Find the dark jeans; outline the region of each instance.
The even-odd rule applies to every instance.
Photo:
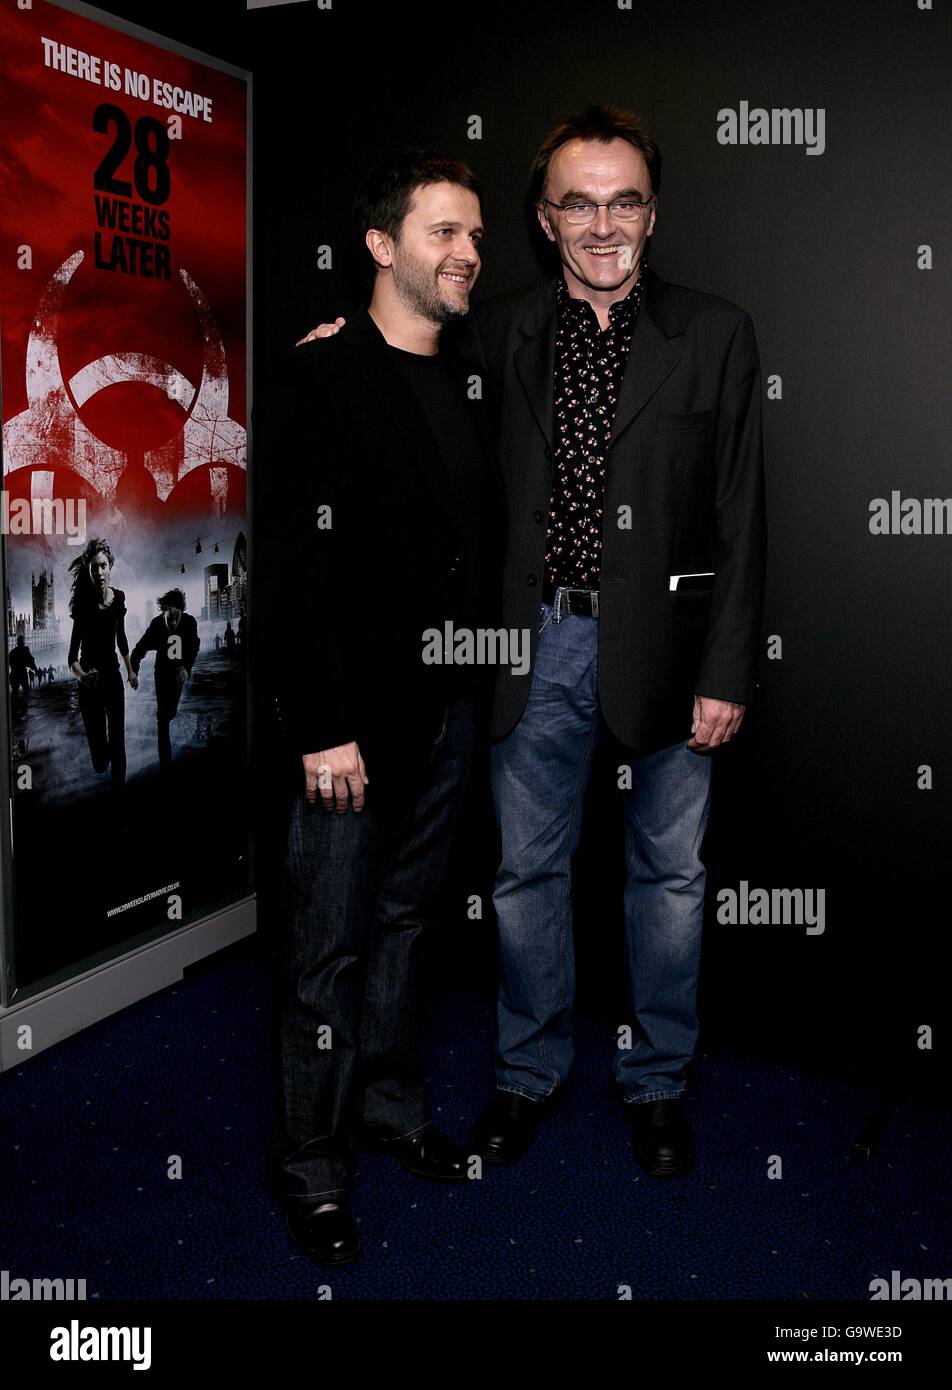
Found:
[[[124,694],[123,677],[118,667],[111,670],[100,671],[95,685],[79,685],[78,700],[94,769],[102,773],[111,763],[111,780],[114,788],[125,786],[126,758],[124,736]]]
[[[276,1180],[289,1204],[312,1205],[348,1187],[352,1172],[356,1123],[380,1139],[405,1137],[426,1125],[425,1083],[419,1061],[419,1026],[415,980],[420,939],[440,891],[472,761],[475,721],[474,701],[466,696],[449,704],[443,727],[431,748],[429,771],[409,806],[383,816],[374,806],[373,767],[362,813],[325,811],[321,803],[308,804],[302,792],[293,798],[285,876],[290,922],[285,964],[287,993],[281,1018],[282,1112],[272,1151]]]
[[[156,680],[156,703],[158,738],[158,746],[160,770],[167,771],[171,768],[172,760],[170,725],[176,714],[184,686],[173,677]]]

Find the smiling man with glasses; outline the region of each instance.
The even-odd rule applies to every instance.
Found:
[[[573,1058],[574,967],[570,870],[596,741],[614,739],[618,772],[605,792],[620,796],[626,832],[625,950],[632,1015],[630,1045],[618,1047],[613,1072],[630,1117],[634,1157],[651,1176],[684,1176],[694,1164],[693,1139],[683,1108],[686,1074],[697,1040],[696,1000],[705,880],[700,850],[710,810],[711,752],[734,737],[753,694],[761,617],[765,540],[759,357],[750,317],[724,299],[663,282],[645,263],[660,187],[661,152],[633,113],[595,105],[562,121],[543,142],[533,166],[532,197],[542,231],[560,252],[561,274],[542,289],[478,306],[472,318],[496,422],[508,510],[508,544],[502,580],[504,626],[532,629],[530,676],[498,672],[493,717],[492,781],[503,851],[493,896],[501,936],[496,1089],[474,1130],[469,1147],[492,1163],[521,1159],[568,1076]],[[604,931],[604,923],[584,922],[582,929]]]

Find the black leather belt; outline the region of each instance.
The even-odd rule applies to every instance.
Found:
[[[598,617],[599,605],[599,591],[558,586],[560,592],[559,611],[560,615],[568,613],[577,616]],[[556,600],[557,587],[547,582],[543,587],[543,601],[553,605]]]

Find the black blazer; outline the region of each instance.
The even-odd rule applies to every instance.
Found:
[[[332,337],[296,347],[275,364],[269,388],[254,413],[256,496],[254,520],[252,659],[259,717],[265,718],[265,738],[277,738],[301,777],[300,756],[357,740],[375,792],[410,788],[411,776],[442,726],[447,668],[423,665],[423,632],[458,617],[463,546],[446,472],[425,415],[366,309]],[[491,522],[500,512],[501,485],[495,475],[490,426],[479,400],[471,402],[483,454],[486,507],[481,522],[486,548],[486,571],[498,573],[501,536]],[[484,574],[481,592],[492,619],[491,585]],[[321,528],[319,508],[329,508],[330,527]],[[463,363],[451,356],[463,378]]]
[[[183,611],[176,633],[170,632],[161,613],[154,618],[130,653],[130,663],[134,672],[138,673],[145,654],[149,651],[155,651],[155,683],[170,680],[182,665],[190,675],[201,645],[196,620],[193,615]],[[175,660],[168,658],[169,639],[177,635],[181,640],[182,658]]]
[[[751,319],[742,309],[718,297],[666,283],[646,266],[642,296],[611,437],[605,497],[600,595],[598,676],[601,710],[610,729],[622,743],[644,755],[690,736],[694,694],[749,704],[753,696],[760,638],[766,540],[759,357]],[[556,301],[554,281],[543,288],[491,300],[473,311],[471,348],[489,379],[488,399],[498,427],[500,463],[507,497],[509,537],[502,574],[502,624],[530,630],[533,661],[536,648],[552,470]],[[499,738],[512,730],[524,710],[530,676],[498,670],[491,732]],[[675,576],[712,572],[687,586]]]

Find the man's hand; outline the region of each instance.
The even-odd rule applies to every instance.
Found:
[[[728,742],[737,732],[740,727],[746,707],[742,704],[695,695],[692,726],[692,738],[687,742],[688,747],[703,752],[709,751]]]
[[[138,674],[131,670],[128,675],[128,683],[134,691],[138,688],[139,681]]]
[[[314,803],[319,792],[325,810],[335,809],[341,815],[346,811],[349,797],[356,814],[364,809],[364,787],[369,782],[362,757],[356,741],[326,750],[302,756],[305,775],[305,795],[308,802]]]
[[[332,336],[338,332],[340,327],[344,326],[346,319],[341,316],[335,320],[333,324],[323,323],[313,329],[303,338],[297,341],[296,345],[301,345],[307,342],[318,339]]]

